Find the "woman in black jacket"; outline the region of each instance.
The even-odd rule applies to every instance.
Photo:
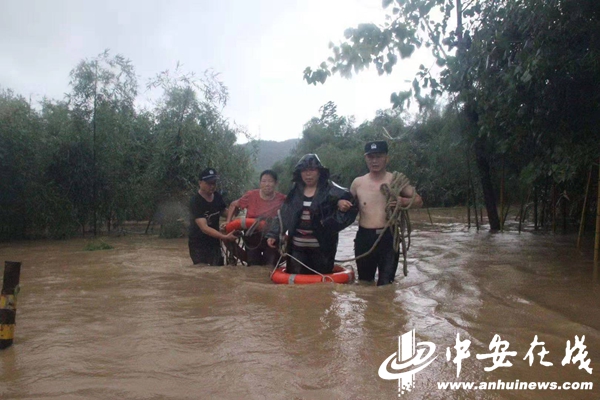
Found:
[[[283,227],[283,233],[287,232],[289,237],[286,248],[286,252],[291,255],[287,262],[286,272],[293,274],[312,273],[312,271],[303,266],[302,263],[314,270],[324,274],[332,272],[338,241],[338,233],[354,222],[359,209],[352,205],[353,198],[349,191],[329,180],[329,170],[323,166],[316,154],[307,154],[301,158],[295,167],[292,179],[294,183],[280,211],[281,221],[276,217],[267,235],[269,246],[275,247],[280,234],[280,222]]]

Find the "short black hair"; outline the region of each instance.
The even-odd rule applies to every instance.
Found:
[[[269,175],[273,178],[275,182],[278,182],[278,176],[276,172],[270,169],[268,169],[261,172],[259,179],[260,180],[265,175]]]

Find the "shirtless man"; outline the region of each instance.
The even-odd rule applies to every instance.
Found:
[[[375,141],[366,143],[364,156],[369,173],[354,180],[351,186],[350,191],[357,201],[359,206],[359,227],[355,241],[355,256],[361,255],[369,251],[379,236],[386,223],[386,197],[380,191],[380,186],[384,183],[391,184],[392,174],[385,169],[389,160],[387,141]],[[375,273],[379,268],[378,286],[388,284],[394,281],[399,259],[399,253],[395,253],[393,249],[393,235],[388,228],[375,249],[366,257],[357,260],[357,265],[359,280],[366,281],[374,281]],[[397,203],[404,207],[409,205],[413,196],[415,197],[411,207],[418,208],[422,206],[422,199],[409,184],[401,192]],[[346,203],[344,207],[350,207]]]

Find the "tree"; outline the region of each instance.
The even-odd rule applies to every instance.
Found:
[[[316,70],[306,68],[304,76],[308,83],[325,82],[328,76],[337,72],[346,77],[374,63],[380,74],[391,72],[400,59],[410,57],[415,49],[424,45],[430,48],[441,70],[439,78],[423,65],[417,71],[410,90],[391,94],[391,101],[395,107],[403,107],[414,97],[422,108],[430,106],[434,98],[444,92],[448,93],[466,122],[464,133],[475,154],[491,228],[498,229],[499,223],[491,165],[498,160],[506,160],[514,150],[516,156],[539,164],[544,169],[565,171],[565,165],[552,156],[569,141],[576,146],[567,146],[577,155],[583,151],[587,163],[598,150],[584,152],[588,144],[598,140],[597,126],[598,110],[598,96],[585,89],[597,87],[599,70],[597,61],[600,43],[599,3],[592,0],[577,1],[573,0],[476,0],[464,5],[461,0],[383,0],[384,9],[393,6],[384,27],[366,23],[345,31],[346,41],[337,46],[331,45],[333,55]],[[448,28],[454,14],[456,18],[456,29]],[[534,156],[520,149],[530,150],[532,146],[537,148]],[[570,160],[568,164],[572,171],[577,163]]]
[[[44,143],[35,137],[40,128],[40,119],[27,100],[21,96],[15,95],[11,90],[0,90],[0,238],[24,238],[32,227],[32,205],[36,204],[37,195],[33,188],[39,181],[39,166]]]
[[[233,199],[241,195],[253,172],[251,154],[245,151],[244,147],[235,145],[238,133],[244,134],[241,130],[232,128],[222,115],[221,110],[227,103],[227,88],[218,80],[218,76],[208,70],[201,79],[192,74],[180,72],[179,68],[173,74],[165,70],[148,84],[149,89],[157,87],[163,90],[163,94],[154,112],[156,123],[153,129],[155,152],[146,174],[146,183],[153,188],[152,200],[153,208],[186,209],[180,205],[185,201],[191,192],[197,190],[199,172],[209,166],[215,168],[222,177],[220,184],[224,197]],[[172,212],[171,220],[181,217],[178,212]],[[166,206],[166,204],[179,204],[179,206]]]
[[[130,128],[129,123],[135,114],[134,103],[137,93],[137,81],[134,69],[130,61],[119,54],[111,58],[108,49],[91,60],[83,60],[70,72],[72,91],[68,96],[80,140],[91,140],[91,146],[92,216],[93,232],[97,235],[98,212],[102,210],[110,224],[112,211],[115,207],[116,196],[124,191],[119,182],[123,182],[121,177],[112,175],[123,161],[124,151]],[[98,184],[101,180],[105,183],[102,187]]]

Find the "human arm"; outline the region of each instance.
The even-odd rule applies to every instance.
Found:
[[[343,199],[338,200],[338,209],[342,212],[347,212],[353,205],[352,201],[347,199],[341,198]],[[356,187],[357,183],[357,179],[354,179],[350,188],[350,193],[354,199],[356,199],[357,193]]]
[[[227,210],[226,223],[229,223],[237,213],[239,210],[239,199],[237,200],[232,201]]]
[[[338,210],[342,212],[346,212],[347,211],[352,207],[352,203],[350,201],[342,199],[340,199],[337,204],[338,206]]]
[[[357,189],[359,181],[359,178],[355,178],[352,183],[350,188],[350,192],[355,199],[357,198]]]
[[[336,233],[344,229],[355,221],[358,212],[358,208],[353,203],[354,198],[349,190],[338,185],[332,182],[329,188],[329,196],[328,205],[321,217],[321,225],[332,233]],[[342,210],[340,204],[344,206]]]
[[[224,234],[213,228],[209,226],[206,218],[196,218],[194,221],[203,233],[214,238],[225,241],[233,241],[237,239],[234,231],[228,234]]]
[[[277,243],[279,239],[280,229],[280,223],[279,216],[277,216],[272,219],[269,231],[267,233],[265,236],[267,237],[267,245],[272,248],[277,248]]]
[[[406,207],[410,206],[410,208],[421,208],[423,204],[422,198],[416,191],[414,187],[409,185],[402,190],[398,199],[399,203],[401,207]],[[414,201],[412,200],[414,195]]]
[[[277,211],[277,215],[272,218],[268,229],[266,235],[268,245],[273,248],[277,248],[277,244],[279,240],[282,228],[285,233],[287,228],[282,226],[286,220],[283,215],[288,215],[290,208],[290,204],[284,202],[281,206],[279,210]],[[287,220],[289,221],[289,217]]]

